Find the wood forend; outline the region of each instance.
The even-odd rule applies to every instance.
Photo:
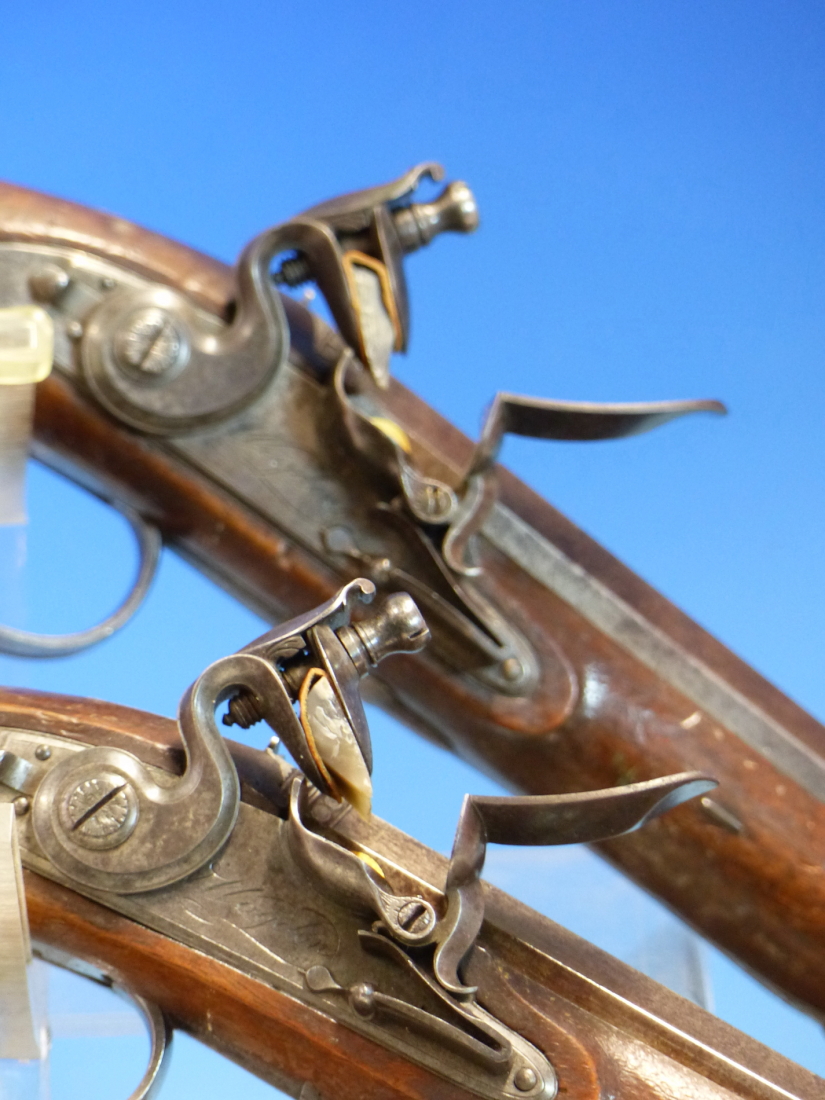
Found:
[[[721,781],[717,799],[743,826],[734,834],[694,805],[684,806],[639,833],[602,846],[603,853],[722,948],[792,1000],[825,1015],[825,807],[705,714],[689,730],[683,725],[696,706],[589,623],[577,611],[490,549],[485,561],[489,594],[501,604],[519,610],[521,623],[540,651],[543,639],[560,647],[581,681],[594,670],[608,688],[595,708],[579,705],[560,727],[552,719],[547,684],[533,700],[509,700],[472,688],[425,656],[389,658],[378,677],[379,702],[408,724],[527,792],[591,789],[692,768],[712,773]],[[37,454],[83,482],[100,485],[136,506],[176,549],[253,608],[273,618],[295,613],[327,599],[339,578],[219,488],[106,416],[56,375],[39,385],[36,415]],[[225,317],[234,292],[231,269],[198,253],[120,219],[8,185],[0,185],[0,239],[68,245],[105,257],[191,295],[201,305]],[[501,470],[503,502],[633,608],[801,740],[825,757],[825,729],[513,476]],[[455,465],[466,461],[471,443],[405,388],[394,382],[389,396],[396,413],[412,433]],[[338,339],[291,300],[288,309],[294,354],[318,374],[328,370]]]

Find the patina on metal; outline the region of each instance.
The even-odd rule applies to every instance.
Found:
[[[525,790],[594,787],[692,766],[720,772],[724,788],[647,841],[644,837],[611,845],[611,854],[627,872],[676,907],[716,942],[798,1000],[822,1011],[821,884],[800,872],[825,790],[820,747],[822,728],[505,471],[498,470],[503,496],[486,512],[492,481],[480,476],[469,493],[468,471],[487,459],[397,382],[383,390],[353,337],[345,340],[295,301],[280,299],[290,326],[290,354],[256,395],[198,428],[132,429],[91,395],[85,379],[85,334],[108,297],[173,287],[197,314],[198,329],[219,337],[234,324],[237,276],[222,264],[123,221],[7,185],[0,188],[0,304],[41,304],[55,323],[56,370],[39,391],[36,447],[45,460],[79,482],[138,505],[182,554],[271,622],[286,618],[306,601],[316,603],[349,579],[367,574],[384,593],[402,587],[414,596],[429,619],[434,644],[407,678],[397,662],[383,670],[372,696],[415,728]],[[424,239],[427,217],[400,183],[387,191],[316,209],[297,222],[319,226],[323,248],[272,259],[287,284],[321,274],[326,255],[344,298],[382,356],[396,335],[398,309],[371,230],[381,202],[401,243]],[[114,371],[145,392],[184,384],[188,336],[150,303],[108,334]],[[370,398],[375,429],[400,445],[406,465],[404,485],[387,461],[374,461],[356,445],[335,386],[335,367],[347,349],[351,366],[344,396],[359,409]],[[340,729],[341,707],[327,677],[310,670],[301,685],[320,738]],[[491,454],[500,428],[530,429],[534,400],[510,397],[490,424]],[[460,500],[460,516],[441,526],[427,522],[451,502],[436,481]],[[245,721],[255,710],[238,693],[234,709]],[[20,792],[15,805],[23,818],[30,812],[30,797]]]
[[[435,652],[451,666],[507,694],[528,692],[533,681],[531,652],[502,611],[490,605],[472,579],[450,572],[418,522],[398,521],[397,512],[385,505],[392,497],[393,481],[383,482],[378,466],[352,446],[351,432],[341,421],[341,397],[296,362],[284,363],[272,383],[245,411],[230,420],[231,429],[204,430],[159,443],[211,477],[342,576],[367,572],[380,587],[406,587],[427,611]],[[707,667],[659,632],[501,503],[494,502],[478,535],[582,613],[585,617],[764,755],[780,770],[822,800],[825,796],[822,761],[806,746]],[[153,285],[149,280],[76,248],[4,242],[0,246],[0,306],[41,301],[55,321],[55,368],[78,381],[81,353],[70,332],[76,324],[81,334],[88,317],[118,288],[141,294]],[[557,682],[567,684],[558,714],[569,714],[578,698],[577,680],[564,655],[549,642],[544,668],[555,665]],[[59,644],[0,630],[0,648],[26,655],[61,650]],[[195,307],[199,324],[220,333],[223,324],[209,313]],[[367,386],[366,373],[354,363],[358,388]],[[95,487],[90,471],[75,471],[75,475]],[[110,634],[108,626],[91,636],[91,643]],[[144,552],[144,581],[150,572]],[[451,476],[460,486],[461,470]]]
[[[38,300],[52,313],[56,328],[56,366],[92,392],[110,414],[139,431],[164,438],[156,442],[213,478],[318,557],[343,579],[366,572],[384,591],[407,588],[427,612],[437,655],[461,674],[505,696],[530,696],[539,681],[539,657],[508,613],[485,594],[474,548],[497,504],[494,459],[507,432],[548,439],[606,439],[637,433],[692,411],[723,411],[716,401],[600,406],[499,395],[491,406],[472,460],[464,471],[449,471],[425,453],[384,406],[391,351],[406,350],[410,318],[402,257],[445,231],[471,232],[479,223],[476,203],[466,183],[454,182],[432,203],[410,201],[424,178],[443,179],[443,168],[427,162],[391,183],[329,200],[260,235],[243,251],[236,270],[238,293],[233,319],[228,324],[169,289],[74,249],[5,245],[0,278],[0,302]],[[291,287],[312,278],[323,293],[347,347],[330,379],[315,379],[288,357],[289,339],[284,307],[270,285],[269,266],[285,253],[274,280]],[[107,636],[125,617],[119,613],[96,633],[87,632],[63,646],[0,633],[0,648],[28,655],[65,652]],[[563,653],[549,641],[542,662],[553,669],[559,716],[571,713],[580,687]]]
[[[216,724],[215,707],[242,691],[247,705],[275,731],[319,790],[341,798],[334,753],[342,747],[334,743],[326,760],[309,723],[301,721],[293,708],[310,671],[326,677],[339,705],[344,727],[336,730],[339,738],[350,730],[368,777],[372,762],[369,734],[357,685],[361,674],[335,630],[346,627],[364,671],[366,644],[349,624],[352,608],[357,602],[371,599],[375,590],[370,581],[352,582],[321,607],[263,635],[244,650],[213,663],[182,698],[178,717],[188,765],[178,780],[154,776],[135,756],[118,748],[100,747],[81,751],[75,746],[61,747],[61,759],[35,754],[21,790],[31,794],[32,770],[48,772],[33,794],[33,826],[40,846],[53,864],[78,883],[127,894],[158,888],[188,876],[215,855],[229,838],[238,812],[239,792],[237,777]],[[372,641],[369,660],[376,661],[390,651],[419,649],[427,639],[426,627],[412,602],[401,600],[400,615],[397,601],[364,628],[364,638]],[[1,758],[8,771],[12,767],[8,754]],[[25,754],[16,771],[26,769]]]
[[[306,717],[308,677],[327,676],[341,722],[369,772],[373,759],[358,688],[359,678],[388,653],[421,649],[429,633],[411,597],[399,593],[371,618],[352,623],[352,610],[375,594],[372,582],[359,578],[321,606],[274,629],[239,652],[212,664],[182,698],[178,722],[187,760],[182,776],[176,778],[122,750],[19,729],[0,732],[0,756],[7,778],[32,799],[32,811],[21,818],[22,850],[27,866],[135,920],[258,977],[489,1100],[553,1100],[559,1087],[555,1070],[543,1053],[481,1004],[461,973],[483,925],[484,901],[480,878],[487,841],[509,844],[555,844],[588,842],[627,832],[674,805],[713,788],[714,780],[692,773],[581,795],[465,799],[443,892],[426,884],[367,844],[354,845],[342,826],[348,810],[338,780],[347,776],[333,752],[325,760],[317,730]],[[216,708],[231,696],[265,720],[303,768],[303,775],[278,757],[267,753],[268,783],[276,789],[271,810],[241,804],[238,776],[216,726]],[[226,902],[239,888],[256,895],[266,915],[248,927],[229,920]],[[345,788],[343,792],[364,817],[363,804]],[[411,889],[393,884],[401,871]]]
[[[102,892],[65,876],[42,856],[29,824],[22,839],[25,864],[128,916],[325,1011],[348,1026],[430,1068],[483,1098],[550,1100],[555,1095],[556,1075],[544,1055],[477,1003],[474,989],[461,984],[454,990],[445,985],[435,968],[435,944],[461,942],[467,954],[484,918],[480,892],[469,908],[466,894],[451,893],[469,854],[462,834],[458,836],[445,895],[430,886],[421,894],[395,894],[386,883],[401,867],[363,839],[355,851],[344,827],[345,809],[307,788],[305,780],[282,760],[270,757],[266,767],[293,796],[287,820],[242,803],[233,834],[218,856],[178,883],[144,894]],[[555,806],[556,825],[569,817],[570,795],[548,800],[516,800],[512,815],[522,821],[515,831],[504,825],[493,836],[514,838],[537,813],[544,817],[543,836],[552,843],[604,834],[604,830],[633,828],[672,792],[709,784],[694,774],[637,786],[645,791],[594,792],[579,798],[577,827],[558,830],[546,826],[551,801]],[[34,754],[32,734],[5,730],[1,741],[17,752]],[[48,739],[55,760],[66,742],[53,736]],[[596,823],[582,829],[589,807],[595,808]],[[611,800],[610,813],[598,812],[606,797]],[[244,906],[236,907],[240,889]]]
[[[408,201],[425,177],[437,182],[444,178],[443,166],[431,162],[417,166],[391,183],[343,195],[310,208],[291,224],[296,255],[284,261],[273,278],[276,284],[295,286],[310,280],[317,283],[347,344],[356,351],[379,387],[386,388],[389,377],[391,351],[406,351],[409,337],[409,308],[403,256],[426,245],[444,231],[468,233],[478,228],[479,218],[475,198],[467,185],[459,180],[447,186],[433,203],[412,203]]]
[[[87,961],[76,959],[57,949],[38,943],[35,952],[37,957],[50,964],[69,971],[110,990],[137,1010],[144,1025],[149,1041],[149,1054],[145,1071],[135,1088],[126,1100],[153,1100],[159,1095],[169,1067],[174,1031],[164,1014],[155,1004],[129,989],[115,978]]]
[[[621,438],[646,432],[680,417],[699,412],[725,413],[720,401],[676,401],[627,404],[578,403],[498,393],[486,413],[480,437],[466,468],[448,479],[427,469],[427,456],[422,456],[405,430],[386,409],[380,388],[347,348],[334,371],[334,385],[342,420],[354,450],[392,482],[396,492],[375,508],[387,520],[406,531],[409,539],[429,561],[429,583],[422,583],[422,566],[410,572],[387,556],[369,555],[335,530],[325,536],[328,552],[346,556],[368,569],[374,579],[407,584],[431,614],[440,634],[445,631],[454,643],[446,655],[460,667],[469,649],[471,667],[482,665],[478,676],[503,694],[529,695],[540,677],[536,654],[514,623],[471,582],[483,573],[475,554],[478,537],[498,500],[498,481],[495,464],[504,436],[509,433],[537,439],[580,442]]]
[[[126,519],[135,537],[138,551],[138,565],[134,581],[122,603],[105,619],[90,628],[65,634],[43,634],[0,624],[0,652],[20,657],[48,658],[63,657],[80,652],[108,638],[122,628],[139,609],[150,590],[159,564],[163,540],[156,528],[145,522],[139,514],[124,504],[112,501],[110,505]]]
[[[113,285],[98,306],[85,314],[82,321],[81,358],[85,383],[108,411],[131,426],[150,433],[164,434],[191,430],[231,416],[254,401],[272,380],[285,360],[288,350],[288,330],[280,299],[269,287],[269,268],[273,257],[283,246],[278,228],[264,233],[249,244],[238,261],[238,294],[232,323],[223,326],[168,287]]]

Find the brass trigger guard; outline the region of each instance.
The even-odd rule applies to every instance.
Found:
[[[122,628],[138,610],[149,591],[159,563],[162,541],[159,531],[147,523],[134,510],[112,501],[112,506],[127,520],[136,538],[139,555],[139,566],[132,587],[124,600],[113,613],[97,625],[82,631],[56,635],[31,632],[0,624],[0,653],[27,658],[47,658],[62,657],[80,652],[103,641]]]

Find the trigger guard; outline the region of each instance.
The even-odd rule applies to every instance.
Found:
[[[158,567],[162,542],[160,531],[148,524],[132,509],[112,502],[112,506],[125,517],[135,535],[138,544],[139,560],[137,575],[127,596],[113,613],[97,625],[82,631],[56,635],[31,632],[0,624],[0,653],[25,658],[51,658],[68,656],[82,651],[104,640],[122,628],[137,611],[148,593]]]
[[[135,1004],[143,1018],[150,1040],[150,1054],[148,1064],[143,1076],[134,1091],[129,1095],[128,1100],[151,1100],[158,1095],[169,1064],[169,1056],[171,1052],[173,1032],[162,1010],[153,1003],[124,987],[115,985],[114,990]]]

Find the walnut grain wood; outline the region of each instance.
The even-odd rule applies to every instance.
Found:
[[[270,1083],[297,1093],[296,1083],[308,1081],[325,1097],[347,1100],[446,1100],[470,1095],[341,1026],[328,1017],[220,963],[141,926],[32,873],[25,872],[25,890],[34,940],[51,945],[95,964],[132,991],[162,1006],[170,1021]]]
[[[571,1100],[811,1100],[823,1094],[821,1081],[494,889],[487,888],[487,920],[467,975],[486,1007],[544,1051],[559,1073],[559,1096]],[[296,1092],[308,1080],[325,1100],[459,1100],[469,1094],[256,980],[131,921],[36,874],[25,873],[28,912],[35,940],[93,963],[127,987],[160,1005],[172,1022],[270,1082]],[[126,749],[148,762],[179,771],[182,755],[176,723],[126,707],[46,693],[0,689],[0,724]],[[370,842],[427,883],[443,883],[445,860],[381,821],[369,826],[353,821],[353,840],[360,830],[373,829]],[[248,750],[233,750],[247,784],[256,782],[256,770]]]
[[[697,707],[565,603],[489,547],[485,549],[486,589],[548,657],[542,687],[532,699],[508,699],[469,685],[425,655],[386,660],[377,677],[377,701],[414,728],[501,777],[509,786],[533,793],[597,788],[695,767],[719,778],[718,801],[744,824],[741,833],[733,834],[694,805],[684,807],[638,834],[601,846],[602,854],[688,919],[697,929],[787,997],[825,1014],[825,806],[757,755],[733,733],[706,716],[688,730],[680,725]],[[79,480],[128,501],[159,527],[168,543],[241,600],[273,620],[327,599],[341,578],[206,478],[108,417],[57,376],[39,385],[36,415],[37,454]],[[0,185],[0,239],[72,245],[181,289],[218,315],[227,316],[233,293],[232,271],[223,264],[122,220],[8,185]],[[824,757],[825,729],[513,476],[501,470],[502,499],[516,513],[661,630]],[[455,467],[466,462],[471,442],[395,381],[389,395],[397,415],[421,444]],[[323,377],[341,347],[337,336],[295,303],[286,299],[295,360]],[[577,706],[561,725],[553,690],[557,645],[582,681],[587,670],[609,688],[594,707]]]

